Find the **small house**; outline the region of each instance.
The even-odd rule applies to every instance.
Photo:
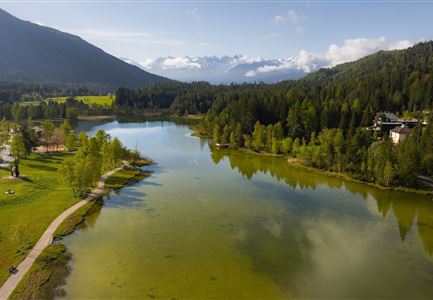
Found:
[[[398,144],[402,142],[411,131],[411,129],[407,127],[407,126],[403,124],[402,126],[393,128],[390,132],[390,136],[392,141],[394,144]]]
[[[374,118],[373,130],[383,132],[381,133],[389,132],[395,128],[398,127],[403,126],[403,125],[408,128],[412,128],[416,126],[416,125],[420,123],[420,121],[415,118],[411,119],[401,119],[397,117],[394,113],[386,112],[384,113],[377,113],[375,119]]]

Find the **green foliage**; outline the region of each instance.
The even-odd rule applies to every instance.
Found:
[[[73,98],[87,105],[101,106],[110,107],[111,107],[114,101],[115,97],[114,95],[102,95],[100,96],[76,96]],[[51,101],[59,103],[65,103],[68,98],[69,97],[52,97],[54,98],[50,98],[46,99],[47,102]]]
[[[62,244],[53,244],[45,248],[35,261],[30,270],[24,277],[10,296],[10,299],[53,299],[57,296],[62,294],[62,290],[57,288],[64,283],[64,278],[68,273],[69,271],[66,265],[71,256],[71,255]]]
[[[117,138],[111,139],[111,137],[100,129],[95,136],[90,138],[82,131],[79,136],[79,147],[77,153],[71,158],[65,161],[59,170],[62,180],[66,182],[72,189],[75,195],[79,197],[85,197],[92,186],[94,186],[99,179],[102,173],[110,169],[112,169],[120,165],[123,159],[129,159],[138,155],[127,150]]]
[[[10,151],[13,156],[17,159],[25,158],[30,153],[27,149],[22,136],[21,134],[15,134],[12,138],[10,146]]]
[[[68,150],[70,151],[76,148],[76,138],[74,133],[69,133],[68,137],[67,135],[66,143],[65,145]]]
[[[213,139],[212,139],[214,144],[219,143],[220,139],[220,126],[217,124],[216,124],[213,130]]]

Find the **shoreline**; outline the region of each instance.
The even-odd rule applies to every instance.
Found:
[[[78,121],[98,121],[113,120],[115,119],[115,115],[99,115],[91,116],[83,115],[79,115],[77,118]]]
[[[360,180],[352,177],[348,174],[342,172],[342,173],[332,171],[328,171],[316,168],[310,166],[304,165],[300,159],[291,156],[280,154],[276,154],[265,152],[256,152],[252,150],[242,147],[229,147],[229,149],[243,153],[251,154],[255,155],[272,157],[281,158],[285,158],[286,162],[293,167],[305,170],[316,173],[321,175],[340,179],[352,182],[366,185],[382,190],[386,190],[402,192],[424,195],[433,195],[433,190],[426,190],[400,186],[384,186],[374,183]],[[194,132],[190,135],[202,138],[210,138],[207,136],[203,136]]]
[[[347,174],[330,171],[323,170],[302,164],[302,162],[298,161],[289,161],[293,159],[298,160],[295,158],[287,157],[287,162],[292,166],[296,168],[302,169],[322,175],[356,183],[365,185],[382,190],[385,190],[401,192],[416,194],[425,195],[433,195],[433,191],[412,188],[400,186],[384,186],[370,182],[364,181],[354,178]]]
[[[86,198],[81,200],[61,213],[47,228],[32,249],[27,255],[23,261],[21,261],[17,268],[19,271],[15,274],[11,274],[0,288],[0,299],[19,298],[22,293],[26,291],[26,287],[22,288],[28,282],[28,286],[33,286],[32,277],[38,277],[39,273],[45,270],[49,263],[46,261],[53,262],[61,258],[63,254],[67,255],[66,249],[59,252],[54,251],[57,255],[47,257],[47,253],[53,252],[52,250],[54,246],[63,244],[52,243],[58,239],[73,232],[85,219],[88,213],[109,188],[105,186],[106,181],[110,179],[111,176],[120,171],[125,170],[125,165],[109,171],[102,175],[97,185]],[[61,227],[73,217],[77,217],[76,213],[80,211],[84,206],[86,209],[77,220],[64,228]],[[50,277],[49,275],[34,292],[35,294],[43,284],[47,282]],[[43,261],[47,265],[42,268],[39,266]],[[124,186],[130,182],[128,180]],[[58,229],[62,229],[61,233]]]

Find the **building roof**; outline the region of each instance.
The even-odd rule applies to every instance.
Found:
[[[391,130],[392,132],[402,134],[407,134],[411,132],[411,129],[407,127],[402,126],[400,127],[396,127]]]
[[[391,122],[396,122],[400,121],[398,117],[393,113],[385,112],[384,114],[386,119],[387,119]]]

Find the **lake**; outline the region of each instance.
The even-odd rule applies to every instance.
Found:
[[[119,138],[129,148],[136,148],[158,163],[150,168],[153,172],[151,176],[105,198],[101,209],[89,216],[87,224],[63,240],[73,257],[69,264],[72,269],[64,287],[68,299],[101,298],[189,299],[218,298],[278,299],[285,298],[433,298],[433,197],[406,193],[380,190],[369,186],[333,178],[291,167],[285,159],[246,154],[231,150],[211,150],[206,140],[191,136],[191,130],[186,126],[168,122],[113,123],[81,122],[77,128],[93,134],[100,128]]]

